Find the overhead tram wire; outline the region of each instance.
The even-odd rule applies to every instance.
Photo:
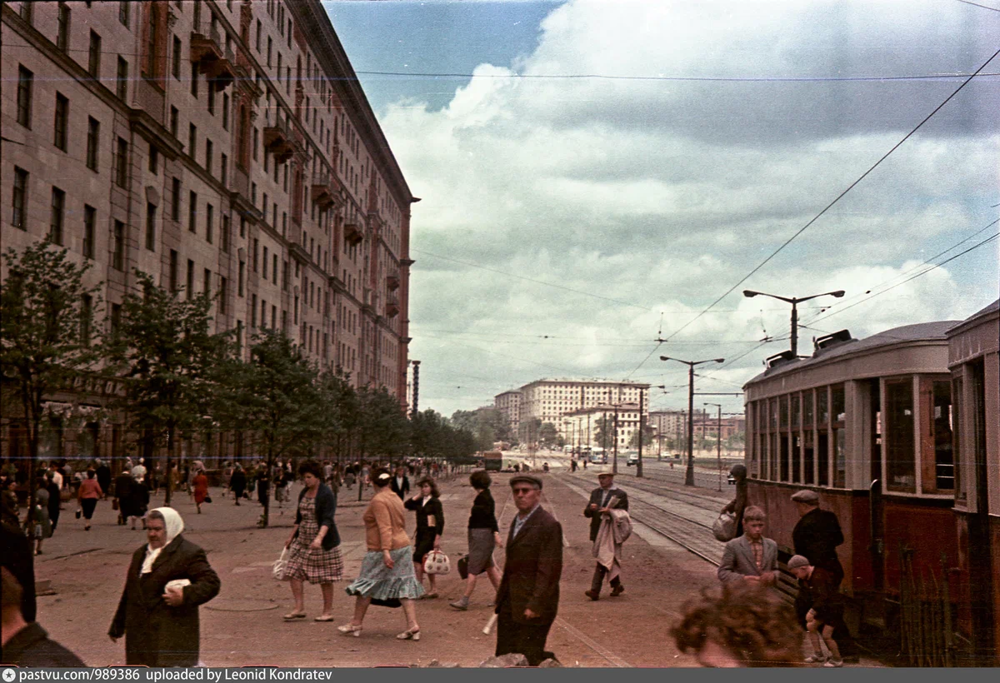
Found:
[[[755,77],[723,76],[673,76],[594,74],[571,74],[477,73],[451,72],[407,72],[366,70],[354,72],[358,75],[440,79],[500,79],[523,80],[602,80],[625,81],[701,82],[734,83],[817,83],[840,82],[898,82],[951,80],[969,77],[966,73],[955,74],[951,73],[892,76],[816,77],[802,76],[798,77],[766,76]],[[351,81],[360,79],[345,75],[331,80]],[[987,72],[982,76],[1000,76],[1000,73]]]
[[[996,50],[975,72],[970,75],[950,94],[900,140],[835,198],[751,271],[737,282],[701,312],[667,337],[668,341],[700,318],[761,269],[817,221],[855,187],[859,184],[879,166],[894,152],[919,130],[978,75],[985,69],[988,64],[1000,54],[1000,50]]]

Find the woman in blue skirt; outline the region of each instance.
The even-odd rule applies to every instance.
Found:
[[[362,518],[365,524],[367,552],[363,560],[359,577],[346,588],[347,594],[356,596],[354,618],[349,623],[338,628],[345,635],[360,636],[365,615],[371,602],[392,606],[401,605],[406,616],[407,630],[397,635],[397,639],[419,641],[421,628],[417,622],[414,600],[420,597],[424,591],[414,572],[412,547],[405,526],[405,509],[402,501],[389,487],[391,476],[385,468],[374,468],[370,478],[376,492]]]

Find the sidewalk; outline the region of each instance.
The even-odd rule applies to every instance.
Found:
[[[480,631],[491,615],[492,589],[482,576],[468,612],[456,612],[446,604],[462,595],[464,585],[455,571],[439,580],[440,599],[417,603],[423,638],[419,643],[395,641],[394,635],[405,628],[401,610],[371,608],[361,638],[346,638],[335,627],[350,620],[354,601],[342,590],[357,574],[364,553],[362,513],[366,504],[356,502],[357,489],[342,490],[337,519],[345,562],[345,581],[334,586],[334,623],[314,623],[311,618],[321,611],[319,587],[306,585],[307,620],[286,624],[280,616],[292,606],[289,586],[271,579],[271,564],[277,558],[294,519],[294,503],[272,508],[272,528],[256,528],[261,508],[256,503],[237,506],[217,488],[212,490],[214,500],[200,516],[187,493],[175,493],[174,506],[185,520],[185,536],[203,547],[223,583],[220,595],[201,609],[202,661],[213,666],[273,665],[288,666],[361,666],[426,664],[433,659],[472,667],[493,654],[496,633],[486,636]],[[681,604],[701,586],[714,584],[714,571],[688,553],[671,547],[654,547],[636,535],[625,545],[624,596],[593,603],[582,594],[588,587],[594,564],[581,494],[559,482],[559,474],[545,475],[545,505],[562,522],[569,547],[565,549],[559,619],[549,635],[549,646],[567,666],[649,666],[694,665],[693,658],[679,656],[666,632],[679,615]],[[73,650],[90,666],[124,664],[124,644],[114,644],[105,636],[120,596],[131,554],[145,543],[144,533],[117,526],[109,500],[99,503],[92,530],[85,533],[71,503],[65,507],[58,532],[44,543],[44,554],[36,558],[36,579],[50,579],[56,595],[38,597],[40,622],[54,638]],[[474,493],[463,476],[441,486],[446,523],[443,547],[454,563],[466,550],[466,524]],[[503,535],[515,511],[509,500],[508,475],[497,475],[492,488]],[[162,493],[151,502],[151,508],[162,503]],[[502,550],[495,555],[502,565]]]

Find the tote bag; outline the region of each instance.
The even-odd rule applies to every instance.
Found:
[[[446,554],[438,550],[432,550],[426,554],[423,564],[423,570],[430,575],[444,575],[450,573],[450,560]]]
[[[285,579],[285,575],[287,564],[287,559],[288,549],[284,548],[281,553],[279,559],[275,561],[272,567],[272,575],[275,580],[281,581]]]

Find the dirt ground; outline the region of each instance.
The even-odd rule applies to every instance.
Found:
[[[483,575],[467,612],[457,612],[447,605],[462,594],[463,584],[455,571],[439,580],[440,599],[419,601],[417,610],[423,639],[418,643],[398,641],[393,636],[406,628],[401,610],[371,607],[361,638],[345,637],[335,627],[350,620],[354,601],[342,590],[357,574],[364,552],[362,511],[353,492],[342,491],[336,517],[345,559],[345,581],[335,585],[334,623],[314,623],[322,605],[318,586],[306,586],[307,619],[286,624],[280,616],[292,607],[289,586],[271,579],[271,565],[278,556],[294,519],[294,507],[272,508],[272,527],[264,530],[255,527],[261,508],[255,503],[236,506],[217,489],[212,490],[215,501],[199,516],[187,493],[176,494],[175,506],[186,522],[185,536],[205,549],[222,582],[221,595],[201,608],[202,662],[212,666],[272,665],[285,666],[403,666],[439,660],[472,667],[493,654],[496,636],[481,633],[491,614],[492,589]],[[566,539],[558,621],[551,630],[547,646],[565,665],[593,667],[630,666],[649,667],[694,666],[693,658],[678,653],[667,631],[679,617],[682,604],[704,586],[715,584],[714,568],[673,544],[635,533],[625,545],[623,581],[627,591],[617,599],[608,597],[607,587],[598,603],[584,596],[594,567],[587,519],[582,516],[586,490],[564,483],[557,472],[545,475],[543,505],[561,521]],[[75,651],[88,664],[98,666],[124,664],[124,643],[112,644],[106,633],[119,599],[131,553],[145,543],[144,533],[117,526],[109,501],[98,505],[93,530],[85,532],[68,504],[55,536],[45,542],[44,554],[36,558],[36,578],[51,580],[55,595],[39,597],[39,621],[56,640]],[[446,520],[443,549],[454,561],[466,551],[466,524],[474,493],[464,476],[443,484],[442,495]],[[515,512],[507,484],[508,475],[497,475],[493,487],[500,520],[503,536]]]

